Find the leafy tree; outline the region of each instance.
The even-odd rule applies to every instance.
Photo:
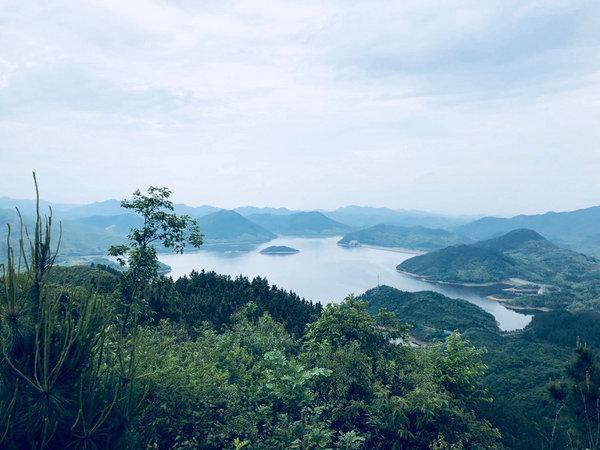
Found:
[[[186,243],[198,248],[202,243],[202,236],[195,220],[187,215],[179,216],[173,213],[174,207],[170,199],[171,191],[165,187],[150,187],[145,195],[138,190],[134,192],[132,199],[125,200],[120,204],[123,208],[131,210],[142,216],[144,222],[142,227],[132,229],[128,235],[129,243],[120,245],[111,246],[108,252],[110,256],[114,256],[122,266],[129,265],[122,279],[122,292],[124,309],[121,333],[125,334],[137,295],[143,289],[152,281],[157,279],[159,266],[156,251],[155,244],[160,244],[165,248],[171,249],[177,253],[183,253]]]

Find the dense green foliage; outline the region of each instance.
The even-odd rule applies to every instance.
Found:
[[[557,424],[563,428],[569,437],[571,446],[575,448],[585,448],[591,450],[596,450],[600,448],[600,364],[597,360],[597,355],[585,344],[578,342],[575,353],[567,367],[563,378],[550,384],[548,388],[554,399],[559,402],[560,406],[557,413]]]
[[[566,417],[561,422],[561,426],[556,426],[556,415],[559,408],[553,401],[546,388],[547,381],[560,379],[563,375],[565,364],[579,336],[598,349],[599,324],[596,313],[583,313],[555,312],[536,315],[531,323],[523,331],[506,333],[499,331],[490,315],[463,300],[444,297],[439,294],[426,292],[409,293],[385,286],[369,290],[361,297],[369,303],[369,308],[373,313],[383,308],[394,312],[400,321],[413,325],[412,334],[430,341],[442,339],[451,332],[458,331],[472,343],[487,350],[482,361],[489,367],[483,381],[494,402],[481,404],[476,413],[494,423],[501,431],[504,445],[510,448],[527,449],[566,448],[573,439],[568,433],[574,422]]]
[[[575,347],[579,339],[580,340],[595,348],[600,348],[600,313],[591,311],[573,312],[560,310],[543,313],[539,313],[534,316],[531,324],[524,333],[531,334],[531,339],[538,340]]]
[[[362,448],[429,448],[436,443],[475,448],[494,448],[498,434],[487,422],[478,420],[469,410],[486,399],[479,383],[483,368],[479,360],[480,355],[457,335],[452,335],[444,345],[418,350],[390,343],[390,338],[401,336],[405,329],[387,316],[374,317],[368,314],[365,305],[352,299],[341,304],[327,307],[300,340],[295,340],[268,315],[256,316],[253,304],[235,314],[229,327],[218,333],[208,325],[193,338],[178,325],[163,321],[156,327],[144,327],[138,342],[141,360],[151,375],[147,382],[148,398],[134,430],[139,443],[160,448],[218,448],[240,446],[251,448],[357,449]]]
[[[321,305],[308,302],[294,294],[270,285],[265,279],[257,277],[252,280],[241,276],[235,278],[210,272],[193,272],[174,281],[170,277],[157,280],[144,294],[153,313],[153,322],[156,323],[162,319],[167,319],[183,325],[189,333],[201,329],[206,322],[220,331],[231,325],[232,319],[239,310],[245,307],[247,303],[252,302],[255,318],[267,313],[285,327],[288,332],[296,336],[302,335],[306,325],[319,317]]]
[[[307,212],[298,212],[284,215],[278,214],[253,214],[248,216],[248,219],[258,224],[276,234],[283,235],[306,236],[329,236],[343,234],[350,230],[349,226],[331,219],[320,212],[316,211],[311,211]]]
[[[348,233],[337,243],[341,245],[350,245],[354,241],[361,244],[388,247],[392,247],[423,251],[431,251],[454,245],[471,242],[471,240],[454,233],[445,230],[428,228],[420,226],[410,227],[403,227],[391,225],[378,224],[372,227]]]

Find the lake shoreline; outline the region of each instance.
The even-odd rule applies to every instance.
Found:
[[[514,311],[520,312],[523,311],[551,312],[552,309],[545,307],[521,306],[511,304],[509,300],[504,298],[498,297],[494,295],[489,295],[485,297],[490,300],[495,301],[501,304],[505,307]]]
[[[506,285],[512,285],[508,282],[497,282],[475,283],[450,282],[439,280],[434,280],[422,275],[420,275],[406,271],[396,268],[396,270],[400,273],[427,283],[464,287],[470,288],[483,287],[492,287],[492,286],[505,284]]]

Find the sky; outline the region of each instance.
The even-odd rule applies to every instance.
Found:
[[[158,0],[99,0],[55,1],[0,0],[0,196],[32,197],[31,170],[37,171],[43,197],[52,201],[80,203],[126,196],[137,188],[155,185],[171,187],[176,201],[193,205],[210,204],[227,208],[244,205],[329,209],[354,204],[461,214],[509,214],[570,210],[600,203],[600,1],[404,0],[400,1]]]

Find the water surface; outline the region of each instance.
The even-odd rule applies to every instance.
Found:
[[[257,276],[266,277],[270,283],[294,292],[308,300],[317,301],[324,304],[340,301],[351,293],[358,295],[379,284],[384,284],[407,291],[433,290],[453,298],[462,298],[481,307],[494,315],[502,330],[513,330],[522,328],[531,320],[531,316],[511,311],[498,302],[486,299],[484,295],[473,290],[465,288],[439,285],[421,281],[400,273],[395,269],[398,264],[414,254],[362,247],[347,248],[335,244],[341,237],[325,238],[311,238],[281,237],[262,245],[250,252],[228,252],[202,251],[180,255],[164,254],[159,255],[160,261],[172,266],[171,276],[176,277],[188,274],[193,270],[199,271],[203,269],[233,276],[243,275],[251,278]],[[267,255],[258,253],[261,249],[273,245],[283,245],[301,250],[296,255]]]

